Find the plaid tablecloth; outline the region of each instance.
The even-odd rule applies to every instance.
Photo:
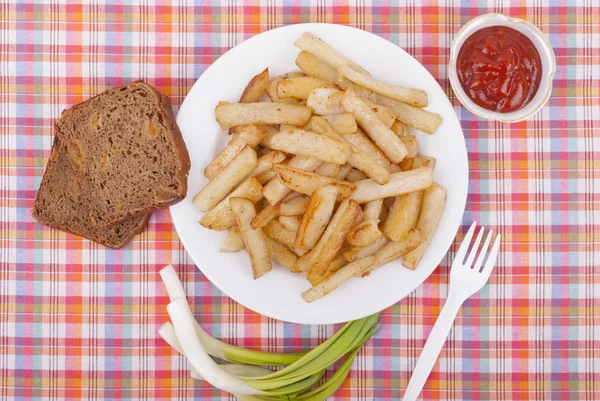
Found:
[[[37,224],[29,215],[52,143],[53,123],[62,110],[110,87],[143,78],[171,97],[178,106],[195,81],[210,64],[231,47],[256,34],[289,23],[330,22],[355,26],[386,38],[415,56],[438,80],[452,101],[463,127],[470,158],[470,189],[462,231],[474,219],[503,233],[504,242],[496,270],[488,286],[465,304],[423,393],[423,400],[600,400],[600,93],[600,10],[596,1],[511,1],[409,1],[405,4],[359,0],[352,4],[294,0],[239,3],[232,0],[206,2],[94,1],[86,6],[65,0],[0,2],[0,400],[123,399],[227,399],[231,397],[189,377],[187,362],[165,345],[156,332],[166,318],[167,298],[157,272],[164,264],[173,263],[185,281],[199,319],[210,332],[228,342],[249,347],[291,351],[315,345],[332,334],[334,327],[289,325],[254,314],[223,295],[196,269],[180,243],[167,210],[155,212],[146,231],[123,250],[114,251]],[[542,111],[528,121],[511,125],[482,121],[460,106],[449,87],[446,65],[453,36],[469,19],[487,12],[500,12],[532,21],[547,35],[556,53],[557,69],[552,97]],[[434,274],[410,296],[381,314],[382,329],[359,355],[350,376],[336,396],[338,400],[399,399],[447,294],[449,265],[455,247]]]

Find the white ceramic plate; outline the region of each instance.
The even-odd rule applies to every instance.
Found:
[[[284,321],[306,324],[329,324],[350,321],[378,312],[398,302],[420,285],[433,271],[443,258],[454,238],[462,218],[468,189],[468,163],[465,143],[460,124],[449,101],[438,83],[423,66],[403,50],[383,38],[355,28],[328,24],[303,24],[283,27],[266,32],[249,39],[227,52],[208,68],[191,89],[180,110],[177,119],[190,154],[192,165],[188,182],[188,196],[180,203],[170,208],[173,222],[183,244],[193,260],[210,281],[231,298],[255,312]],[[294,62],[299,50],[292,45],[295,40],[305,30],[314,33],[336,49],[364,67],[375,77],[395,84],[423,89],[428,93],[430,110],[440,114],[444,122],[433,136],[417,133],[420,153],[437,158],[434,179],[447,189],[447,204],[440,223],[427,252],[415,271],[404,269],[398,260],[376,270],[366,278],[350,280],[326,297],[309,304],[302,299],[301,293],[310,287],[304,275],[293,274],[275,262],[273,271],[254,281],[247,252],[229,253],[218,253],[227,232],[210,231],[197,223],[203,214],[193,209],[192,198],[207,181],[202,173],[205,166],[226,144],[228,136],[221,131],[214,117],[214,109],[219,100],[237,102],[242,91],[251,77],[268,67],[271,76],[298,70]]]

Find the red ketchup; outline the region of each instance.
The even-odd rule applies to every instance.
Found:
[[[530,102],[538,90],[541,78],[541,61],[539,53],[531,40],[521,33],[511,28],[503,26],[493,26],[476,31],[467,38],[460,50],[457,61],[457,71],[459,80],[463,89],[471,100],[483,108],[497,112],[505,113],[519,110]]]

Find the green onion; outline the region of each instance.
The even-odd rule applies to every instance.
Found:
[[[185,297],[182,285],[172,267],[168,265],[160,272],[172,302],[166,307],[172,322],[167,322],[160,327],[159,333],[164,340],[176,350],[186,356],[192,366],[191,374],[194,379],[203,379],[215,387],[233,394],[243,401],[274,401],[287,400],[322,401],[335,392],[347,377],[355,357],[362,346],[380,327],[375,327],[379,314],[372,315],[346,324],[330,338],[310,351],[290,354],[280,354],[250,350],[229,345],[215,339],[205,332],[194,318]],[[329,380],[317,388],[311,389],[323,376],[327,368],[347,354],[345,361]],[[288,365],[274,372],[261,366]],[[218,365],[210,356],[234,363]]]

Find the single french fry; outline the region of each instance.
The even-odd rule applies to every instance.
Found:
[[[401,241],[405,238],[409,231],[415,227],[419,218],[423,196],[423,191],[416,191],[407,194],[401,195],[395,198],[393,205],[390,207],[388,216],[381,228],[384,234],[388,236],[393,241]]]
[[[400,172],[392,174],[390,180],[387,184],[381,185],[370,179],[359,181],[355,183],[357,187],[355,191],[350,198],[361,204],[373,200],[382,198],[393,197],[412,192],[422,190],[430,186],[433,181],[433,173],[432,169],[426,168],[417,168],[419,169],[404,172]]]
[[[334,85],[326,81],[317,78],[306,76],[298,77],[279,81],[277,85],[277,95],[279,99],[293,98],[298,99],[307,99],[312,91],[318,88],[334,88]]]
[[[333,83],[337,85],[344,90],[351,88],[355,90],[360,96],[370,96],[372,92],[355,84],[350,81],[340,77],[336,70],[310,53],[305,51],[301,51],[296,58],[296,65],[308,75]]]
[[[270,271],[272,267],[269,253],[267,248],[265,235],[261,229],[251,229],[250,222],[256,214],[253,202],[247,199],[234,197],[229,200],[233,214],[235,215],[237,224],[244,240],[245,247],[249,255],[253,271],[254,279],[255,279]]]
[[[281,200],[292,191],[292,190],[281,182],[278,177],[274,177],[265,185],[263,190],[264,196],[270,203],[274,205]],[[290,167],[312,172],[322,163],[319,159],[310,157],[294,156],[285,164]]]
[[[284,77],[279,76],[270,80],[266,88],[266,92],[271,102],[276,103],[280,103],[294,105],[296,105],[300,102],[296,99],[292,98],[280,99],[277,95],[277,89],[278,83],[284,80]]]
[[[200,224],[206,228],[218,231],[222,231],[232,227],[235,223],[235,217],[231,211],[229,204],[230,197],[241,197],[246,198],[255,203],[263,198],[263,188],[259,181],[255,178],[249,178],[237,187],[236,189],[209,212],[204,215],[200,221]]]
[[[263,229],[265,234],[269,237],[287,246],[291,249],[297,249],[294,244],[296,233],[292,231],[285,229],[278,220],[271,220]]]
[[[277,176],[273,168],[271,168],[257,175],[256,176],[257,180],[262,184],[260,185],[264,185]]]
[[[355,188],[355,184],[350,182],[322,176],[318,175],[314,173],[298,169],[292,168],[286,165],[279,164],[274,166],[275,171],[281,183],[293,190],[310,196],[318,189],[327,185],[335,185],[338,189],[338,200],[344,199],[350,196],[353,192]]]
[[[229,231],[227,236],[220,249],[220,252],[224,253],[227,252],[238,252],[244,248],[244,242],[239,227],[232,227]]]
[[[392,163],[379,148],[361,131],[357,129],[354,133],[344,134],[341,136],[349,143],[359,148],[364,152],[379,165],[385,168],[390,172],[390,167]]]
[[[215,109],[215,114],[217,121],[223,130],[234,126],[248,124],[288,124],[298,126],[306,125],[312,114],[310,107],[275,103],[262,102],[256,103],[236,103],[220,102]]]
[[[311,131],[307,131],[300,129],[289,129],[270,136],[265,137],[262,141],[262,145],[275,150],[279,150],[286,153],[308,157],[313,157],[323,161],[341,165],[345,163],[351,153],[350,146],[344,141],[321,135]]]
[[[352,153],[348,159],[348,164],[352,165],[355,168],[362,171],[371,179],[380,184],[385,184],[389,182],[390,178],[390,174],[387,169],[379,165],[375,160],[371,158],[357,146],[350,144],[352,149]]]
[[[245,126],[245,129],[240,132],[235,134],[231,140],[227,145],[207,166],[204,171],[204,175],[211,181],[218,173],[224,167],[231,162],[236,155],[247,145],[253,148],[256,148],[262,139],[267,135],[267,131],[256,126]]]
[[[257,155],[253,148],[247,145],[233,158],[231,162],[221,169],[215,177],[203,188],[198,193],[194,198],[193,202],[196,208],[201,211],[207,211],[211,209],[215,206],[253,170],[257,165]]]
[[[319,38],[311,33],[305,31],[294,43],[295,46],[303,50],[312,54],[329,65],[336,69],[346,65],[364,74],[370,75],[367,71],[354,62],[349,59],[338,52]]]
[[[266,241],[267,249],[270,255],[274,259],[279,263],[290,270],[293,273],[300,273],[301,271],[297,269],[296,265],[297,261],[297,256],[280,243],[268,237],[267,236]]]
[[[297,232],[299,227],[300,227],[301,217],[299,216],[279,216],[279,220],[282,226],[287,230],[294,231],[292,232]]]
[[[426,92],[422,90],[406,88],[380,81],[368,75],[363,74],[347,66],[343,66],[338,69],[338,73],[343,77],[358,85],[366,88],[371,91],[387,97],[393,99],[418,107],[426,107],[428,103],[427,94]]]
[[[375,255],[371,255],[359,260],[354,261],[343,267],[328,278],[306,291],[301,295],[306,302],[312,302],[321,298],[330,293],[346,281],[357,275],[359,275],[376,261]]]
[[[363,180],[368,178],[368,176],[361,171],[355,168],[351,168],[353,169],[346,175],[345,180],[352,182]]]
[[[422,240],[419,230],[411,229],[403,240],[399,242],[389,242],[383,247],[375,253],[376,261],[362,272],[363,276],[368,274],[373,270],[390,262],[404,256],[418,247]]]
[[[254,103],[259,101],[265,91],[267,86],[269,82],[269,72],[267,67],[262,72],[253,77],[249,82],[243,92],[240,98],[240,103]]]
[[[351,90],[346,91],[341,103],[343,108],[348,112],[352,113],[357,121],[375,143],[385,154],[392,162],[400,162],[406,156],[407,152],[406,148],[404,144],[376,115],[366,103]]]
[[[303,217],[299,228],[297,231],[294,243],[296,246],[308,249],[313,248],[325,230],[332,215],[336,200],[338,191],[337,187],[331,185],[327,185],[315,191],[312,195],[307,210]]]
[[[331,125],[336,132],[342,135],[346,134],[350,134],[356,132],[358,128],[356,121],[354,117],[351,113],[343,113],[337,114],[327,115],[323,116]]]
[[[415,128],[432,135],[442,123],[442,119],[438,114],[416,107],[379,95],[376,97],[376,102],[388,108],[398,120],[407,125]]]
[[[364,210],[365,217],[363,221],[351,229],[346,238],[349,244],[355,247],[364,247],[372,244],[378,240],[384,234],[378,229],[379,217],[383,204],[383,199],[378,199],[366,203]]]
[[[386,127],[391,129],[392,126],[395,120],[396,122],[394,115],[385,107],[376,103],[365,97],[361,97],[365,104],[370,107],[373,112],[377,117]]]
[[[286,159],[286,153],[279,151],[271,151],[263,155],[258,158],[257,162],[257,166],[249,175],[249,177],[257,177],[267,171],[272,169],[273,165],[281,163]]]
[[[351,248],[343,252],[343,256],[350,262],[358,260],[374,254],[379,250],[385,246],[390,241],[386,236],[382,236],[373,243],[365,247]]]
[[[313,131],[319,134],[330,137],[343,142],[346,143],[342,136],[336,131],[334,129],[327,119],[322,116],[313,116],[310,121]]]
[[[298,261],[298,269],[305,271],[309,269],[314,270],[318,275],[323,275],[326,270],[328,265],[333,261],[341,248],[348,233],[353,226],[356,218],[361,211],[360,206],[355,202],[351,200],[345,200],[340,205],[328,225],[325,231],[313,249],[300,257]]]
[[[438,225],[445,206],[446,198],[446,191],[441,185],[434,183],[424,191],[423,199],[420,216],[416,227],[420,232],[423,240],[421,244],[413,250],[404,256],[402,262],[403,266],[409,269],[414,270],[426,251],[433,236],[434,232]]]
[[[322,276],[313,271],[309,271],[307,278],[313,287],[314,286],[320,283],[332,275],[343,267],[349,263],[342,255],[338,255],[331,263],[328,267],[326,271]]]
[[[404,136],[409,135],[409,131],[407,126],[403,123],[398,120],[395,120],[390,129],[398,136],[400,137]]]
[[[298,195],[291,199],[287,199],[289,196],[285,199],[277,203],[277,209],[280,216],[298,216],[304,214],[306,211],[310,202],[310,197],[305,195],[297,194]]]
[[[272,220],[279,216],[279,212],[276,207],[271,205],[267,205],[267,206],[263,208],[260,212],[258,212],[251,222],[251,228],[256,229],[261,228],[265,226]]]

